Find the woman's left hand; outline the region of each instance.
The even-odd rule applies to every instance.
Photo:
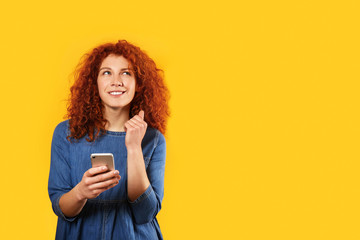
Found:
[[[125,142],[127,149],[132,148],[136,148],[141,147],[141,143],[144,136],[147,128],[147,124],[144,120],[144,112],[145,111],[141,110],[138,115],[133,116],[132,118],[125,123],[125,129],[126,133]]]

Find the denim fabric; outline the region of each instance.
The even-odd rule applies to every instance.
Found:
[[[51,149],[51,162],[48,186],[49,194],[53,209],[58,218],[56,239],[148,239],[163,239],[156,216],[160,210],[163,197],[166,148],[165,138],[157,129],[148,128],[142,142],[142,148],[147,174],[151,184],[146,191],[132,203],[127,197],[127,152],[125,144],[125,132],[108,132],[90,144],[84,138],[70,143],[66,138],[69,133],[69,124],[68,119],[58,125],[54,131]],[[59,200],[63,194],[69,191],[79,183],[82,179],[84,172],[91,168],[91,162],[90,157],[91,153],[110,153],[114,154],[115,167],[120,173],[121,179],[118,185],[104,192],[94,199],[89,199],[77,217],[68,218],[63,214],[59,206]]]

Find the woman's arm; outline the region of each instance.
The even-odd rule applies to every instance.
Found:
[[[141,149],[142,147],[134,148],[138,150],[133,150],[127,143],[127,149],[130,149],[128,155],[128,193],[129,203],[133,213],[135,223],[140,224],[146,223],[152,221],[160,210],[164,191],[164,175],[165,167],[166,145],[164,136],[157,130],[154,139],[156,145],[150,160],[149,164],[146,169]],[[141,110],[138,116],[142,118],[143,114]]]
[[[149,163],[146,169],[147,176],[150,182],[149,186],[144,193],[140,195],[137,199],[129,203],[133,213],[134,219],[137,224],[141,224],[149,222],[153,220],[161,209],[161,205],[164,193],[164,176],[165,170],[166,148],[166,144],[164,136],[158,131],[155,132],[154,140],[156,145],[149,161]]]
[[[120,178],[118,170],[107,172],[108,168],[104,166],[102,167],[92,168],[85,172],[83,176],[82,181],[75,186],[72,190],[66,193],[60,198],[59,203],[61,210],[65,216],[70,217],[75,217],[80,213],[86,202],[88,198],[89,199],[95,198],[103,192],[115,186],[119,183]]]
[[[87,200],[86,199],[92,198],[97,196],[102,192],[116,185],[120,179],[118,170],[106,173],[107,169],[96,168],[92,168],[85,172],[82,181],[74,187],[71,181],[71,162],[69,161],[70,149],[70,142],[66,139],[68,126],[68,122],[64,121],[57,126],[54,132],[51,147],[51,161],[48,185],[48,190],[53,209],[56,215],[67,221],[73,221],[75,216],[80,213]]]
[[[145,134],[147,126],[146,122],[144,120],[144,111],[139,111],[141,112],[125,123],[126,131],[126,135],[125,142],[127,149],[127,157],[128,171],[127,169],[128,177],[128,197],[130,201],[134,201],[142,194],[146,191],[150,184],[146,171],[141,145],[142,140]]]
[[[128,197],[130,201],[135,201],[138,197],[144,193],[149,186],[150,184],[146,171],[141,146],[140,148],[128,149]]]

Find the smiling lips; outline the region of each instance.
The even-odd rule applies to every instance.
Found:
[[[125,93],[125,91],[112,91],[108,93],[113,96],[117,96],[121,95]]]

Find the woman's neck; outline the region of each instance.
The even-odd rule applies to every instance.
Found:
[[[111,131],[121,132],[125,131],[125,127],[124,126],[127,120],[128,122],[129,118],[129,111],[130,111],[129,107],[125,108],[118,109],[108,108],[105,107],[104,112],[104,118],[109,122],[105,125],[105,129]]]

